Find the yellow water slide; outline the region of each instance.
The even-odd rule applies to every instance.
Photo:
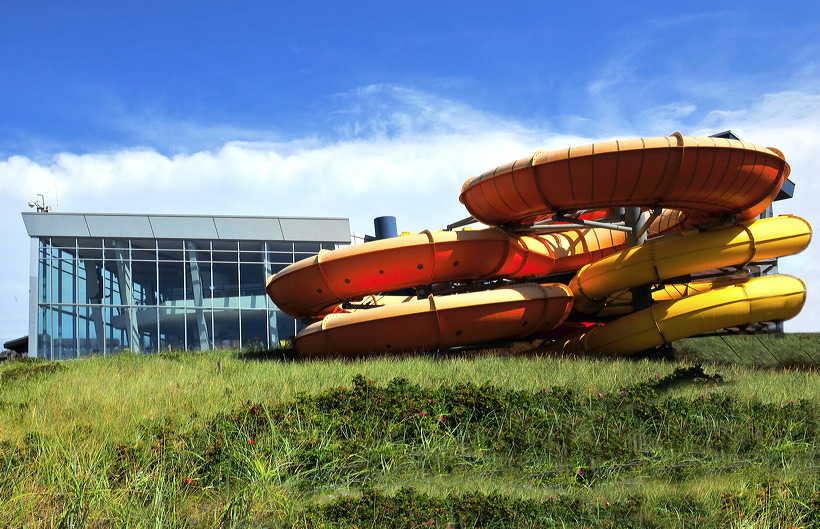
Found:
[[[767,321],[780,321],[792,318],[799,313],[805,301],[806,293],[805,284],[800,279],[783,275],[773,275],[754,278],[736,285],[711,290],[671,301],[657,302],[649,308],[634,313],[602,326],[593,327],[565,341],[559,341],[542,346],[540,351],[567,354],[586,354],[606,356],[621,356],[648,350],[684,338],[720,329]]]
[[[608,295],[647,284],[659,284],[668,279],[694,274],[701,271],[737,265],[743,266],[754,261],[761,261],[794,254],[805,249],[811,238],[811,226],[802,218],[789,215],[744,222],[737,225],[717,228],[706,231],[692,230],[652,240],[599,260],[580,269],[569,285],[573,293],[575,311],[593,315],[597,308],[606,307]]]

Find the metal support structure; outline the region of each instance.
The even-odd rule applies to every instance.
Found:
[[[451,224],[447,225],[445,231],[451,231],[454,229],[462,227],[479,222],[475,218],[470,216],[466,218],[455,222]]]
[[[602,221],[595,221],[575,218],[570,216],[557,215],[549,221],[540,222],[527,227],[522,228],[523,231],[537,231],[545,229],[554,230],[564,230],[570,227],[584,227],[601,228],[627,232],[633,232],[632,228],[620,222],[614,222],[610,223]]]
[[[187,242],[186,247],[190,269],[191,283],[194,299],[195,315],[198,333],[199,347],[202,351],[210,349],[210,342],[203,308],[203,297],[204,299],[202,280],[196,251],[197,249],[195,244],[191,242]],[[186,316],[186,333],[187,331],[187,314]]]
[[[624,217],[625,224],[631,228],[627,238],[630,247],[636,246],[644,243],[647,239],[646,233],[648,226],[651,222],[647,214],[637,207],[625,208]],[[651,307],[653,302],[651,291],[651,286],[646,285],[630,289],[632,296],[632,306],[634,311],[642,310]]]
[[[629,247],[645,244],[650,225],[662,214],[662,207],[655,207],[649,214],[638,207],[628,208],[613,208],[614,216],[599,220],[587,220],[578,217],[594,210],[581,210],[570,213],[564,212],[558,212],[549,220],[538,222],[528,226],[513,227],[512,231],[519,233],[546,233],[565,230],[571,227],[601,228],[626,232]],[[652,306],[651,284],[631,289],[633,310],[638,311]],[[477,222],[472,216],[446,226],[448,231]]]
[[[597,220],[579,219],[580,216],[597,210],[580,210],[570,214],[564,213],[557,213],[551,219],[535,223],[531,225],[510,227],[511,231],[518,233],[547,233],[553,231],[565,230],[569,227],[578,227],[601,228],[632,233],[636,231],[634,227],[620,220],[624,214],[620,213],[613,217]],[[447,225],[445,232],[479,222],[472,216]],[[640,227],[640,236],[646,232],[649,226],[660,214],[660,208],[656,208],[653,212],[653,216]],[[622,212],[625,208],[615,208]]]
[[[642,237],[645,239],[645,235],[651,225],[662,213],[662,207],[656,207],[649,216],[638,229],[635,235],[638,239]]]
[[[116,263],[120,300],[123,307],[120,309],[126,317],[126,331],[128,346],[131,351],[135,353],[141,352],[140,334],[138,329],[136,308],[134,306],[134,294],[131,263],[129,251],[127,242],[121,243],[113,240],[116,259]]]

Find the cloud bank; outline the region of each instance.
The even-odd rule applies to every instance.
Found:
[[[5,340],[26,334],[29,244],[19,213],[40,192],[48,203],[63,212],[154,213],[350,217],[353,231],[373,232],[372,218],[384,215],[396,215],[400,231],[438,229],[469,215],[457,199],[463,181],[496,166],[531,154],[537,149],[551,149],[608,139],[569,135],[508,120],[459,103],[401,87],[373,85],[339,96],[340,108],[332,114],[332,125],[323,136],[296,137],[286,141],[223,141],[218,149],[164,155],[152,149],[132,149],[84,154],[60,153],[44,160],[16,154],[0,161],[0,227],[7,236],[7,258],[0,265],[0,338]],[[766,95],[746,109],[699,111],[688,102],[647,111],[647,116],[686,134],[710,134],[730,128],[747,141],[779,147],[790,161],[798,192],[793,200],[777,203],[777,213],[797,213],[820,227],[815,201],[820,185],[814,177],[820,167],[815,151],[820,138],[820,95],[804,92],[785,92]],[[781,260],[781,271],[802,277],[809,285],[809,301],[802,314],[786,326],[789,331],[819,331],[820,311],[816,293],[820,283],[811,265],[820,259],[814,244],[803,254]],[[647,135],[645,130],[624,131],[630,137]]]

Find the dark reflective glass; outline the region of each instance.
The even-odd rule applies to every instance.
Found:
[[[191,261],[185,263],[186,277],[186,288],[185,299],[193,301],[195,306],[202,306],[205,300],[212,297],[212,264],[208,262]]]
[[[215,309],[213,313],[213,343],[216,348],[241,348],[240,336],[239,310],[231,309]]]
[[[273,252],[284,252],[293,253],[293,243],[289,242],[284,242],[278,241],[280,242],[268,242],[267,245],[268,251]]]
[[[293,261],[294,257],[292,252],[268,252],[268,261],[272,263],[282,263],[289,264],[295,262]]]
[[[239,296],[239,282],[238,265],[235,263],[222,263],[214,262],[212,268],[212,282],[213,288],[212,297],[217,298],[227,298]]]
[[[249,263],[242,263],[240,266],[241,296],[264,295],[267,277],[265,264]]]
[[[183,262],[164,262],[160,261],[158,264],[158,276],[159,281],[158,288],[158,301],[160,304],[178,300],[184,299],[185,275],[185,270]]]
[[[321,248],[320,243],[316,242],[294,242],[294,250],[297,252],[308,252],[317,253]]]
[[[252,349],[260,349],[268,347],[267,313],[263,310],[243,310],[241,313],[241,325],[242,347]]]

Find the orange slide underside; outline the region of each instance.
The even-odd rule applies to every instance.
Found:
[[[598,216],[611,215],[615,208],[638,207],[659,212],[648,231],[656,235],[678,230],[742,222],[758,216],[771,203],[789,174],[789,166],[779,151],[735,140],[706,137],[686,137],[676,134],[672,136],[608,142],[536,154],[488,172],[463,184],[460,200],[475,219],[493,227],[479,230],[426,232],[325,251],[290,266],[268,280],[267,293],[281,310],[296,318],[319,319],[296,336],[295,344],[302,356],[351,355],[443,348],[501,339],[518,339],[562,325],[573,307],[573,293],[564,285],[525,282],[551,275],[572,273],[628,248],[627,231],[567,224],[552,224],[548,230],[527,229],[532,223],[587,210],[600,212]],[[430,297],[386,298],[382,294],[411,288]],[[457,294],[442,296],[429,295],[444,287]],[[354,308],[343,308],[343,302],[357,302]]]

